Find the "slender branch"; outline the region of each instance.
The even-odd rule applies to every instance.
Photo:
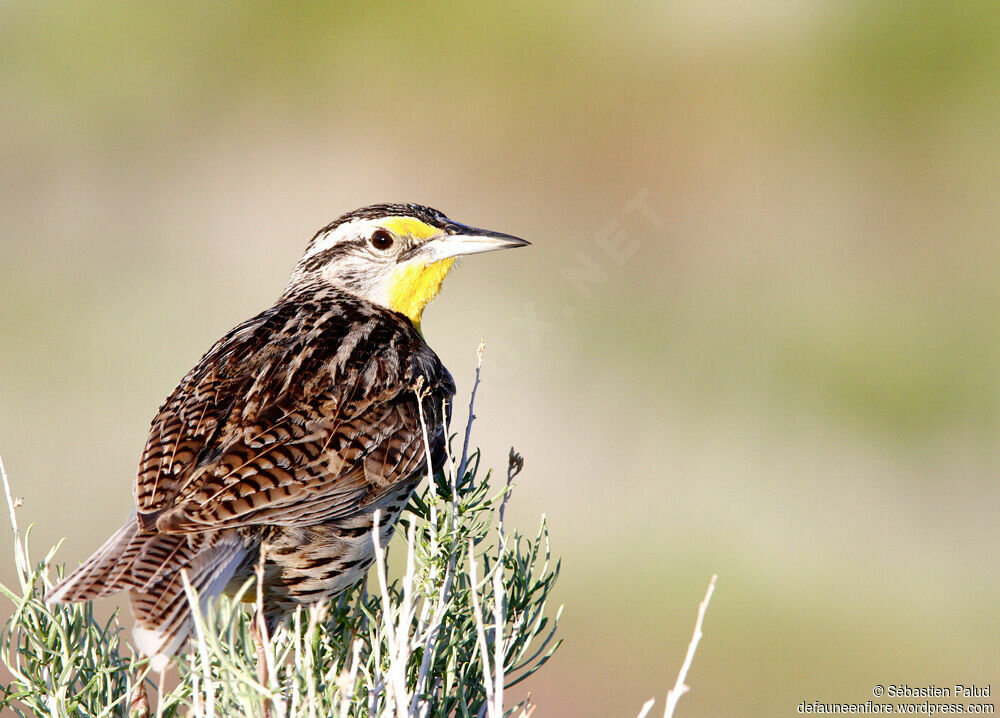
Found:
[[[504,629],[505,623],[503,577],[503,542],[501,537],[499,550],[500,554],[494,566],[493,580],[494,600],[494,701],[493,715],[500,717],[504,715],[503,707],[504,685],[504,663],[505,659],[504,642]]]
[[[484,351],[485,347],[485,339],[482,339],[477,348],[477,365],[475,373],[475,378],[470,398],[467,423],[462,452],[457,473],[459,481],[464,477],[468,462],[470,440],[472,425],[476,417],[474,413],[474,408],[475,400],[480,381],[480,377]]]
[[[513,480],[521,471],[524,465],[524,460],[522,456],[515,451],[512,446],[509,454],[508,467],[504,492],[499,509],[499,516],[498,533],[502,543],[504,539],[504,521],[506,508],[510,497]]]
[[[209,658],[206,640],[204,623],[201,614],[199,600],[190,582],[187,569],[181,569],[180,573],[183,584],[183,588],[192,612],[192,618],[195,628],[195,641],[200,660],[201,669],[204,673],[205,693],[203,705],[201,691],[195,688],[195,714],[207,718],[214,718],[215,698],[215,685],[212,678],[211,663]],[[198,673],[192,672],[194,678]]]
[[[12,494],[6,470],[1,455],[0,457],[0,478],[2,478],[8,508],[15,548],[15,559],[22,590],[26,585],[27,577],[30,572],[21,547],[19,529],[16,514],[16,508],[21,504],[20,500],[15,500]]]
[[[477,633],[478,645],[482,660],[483,684],[486,696],[486,713],[492,718],[496,718],[494,705],[493,672],[490,667],[490,655],[485,633],[484,617],[480,605],[477,572],[477,563],[472,540],[468,544],[469,562],[470,591],[473,607],[473,615]]]
[[[681,668],[678,674],[674,687],[669,690],[666,699],[664,718],[672,718],[677,703],[682,695],[690,689],[686,684],[687,674],[689,670],[702,635],[702,627],[706,611],[714,591],[718,575],[713,575],[711,579],[704,598],[700,604],[692,638],[690,642]]]

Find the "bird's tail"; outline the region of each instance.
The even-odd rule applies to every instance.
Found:
[[[47,603],[87,601],[123,590],[129,591],[132,609],[136,622],[132,634],[140,651],[150,658],[154,670],[163,670],[171,657],[191,634],[194,627],[192,610],[184,589],[183,573],[200,598],[201,608],[221,593],[238,568],[248,559],[248,547],[234,531],[197,536],[144,531],[134,519],[125,525],[75,571],[58,583],[46,598]]]
[[[45,598],[48,604],[91,600],[130,588],[135,583],[131,574],[132,566],[148,545],[153,534],[141,530],[135,520],[131,520],[108,539],[93,555],[56,585]]]

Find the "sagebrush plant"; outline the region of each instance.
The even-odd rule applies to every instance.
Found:
[[[104,624],[96,620],[91,603],[46,606],[44,596],[62,572],[52,564],[56,547],[36,564],[29,558],[28,531],[22,536],[18,528],[15,502],[3,473],[14,538],[14,555],[18,586],[0,588],[14,606],[0,636],[2,659],[12,676],[0,699],[0,706],[23,716],[125,716],[156,715],[324,717],[329,716],[527,716],[532,710],[527,701],[505,707],[505,691],[541,667],[560,644],[555,636],[561,608],[550,615],[547,602],[559,572],[559,562],[552,560],[544,515],[534,536],[525,536],[504,526],[504,511],[524,462],[512,449],[503,486],[496,487],[480,466],[480,453],[468,448],[478,371],[459,460],[449,451],[446,466],[413,498],[397,530],[405,544],[405,568],[397,578],[388,571],[386,546],[378,548],[373,591],[363,581],[330,603],[297,611],[285,626],[255,645],[253,603],[262,601],[250,582],[236,598],[219,600],[197,619],[195,639],[176,663],[180,681],[169,691],[123,636],[117,612]],[[189,601],[197,608],[199,598],[187,586]]]

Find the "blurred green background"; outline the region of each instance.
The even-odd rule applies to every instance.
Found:
[[[728,1],[720,2],[423,4],[6,2],[0,10],[0,446],[38,553],[65,535],[60,558],[73,565],[91,552],[130,511],[129,487],[149,420],[165,394],[220,334],[273,301],[312,232],[346,210],[377,201],[417,201],[440,208],[458,220],[523,236],[536,244],[530,250],[467,259],[424,319],[425,333],[468,395],[479,337],[488,339],[476,434],[488,464],[503,468],[511,443],[526,456],[527,468],[512,508],[515,523],[530,532],[544,512],[565,565],[557,599],[565,604],[563,649],[529,684],[540,715],[629,716],[673,684],[709,576],[721,576],[680,715],[791,716],[801,700],[866,701],[876,683],[988,684],[1000,665],[998,538],[1000,494],[1000,208],[997,197],[1000,150],[1000,5],[994,2]]]

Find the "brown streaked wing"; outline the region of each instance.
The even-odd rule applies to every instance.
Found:
[[[293,422],[280,431],[258,426],[252,435],[257,441],[241,441],[228,448],[216,461],[195,471],[178,494],[174,506],[160,516],[156,526],[162,531],[199,531],[251,525],[306,526],[352,514],[419,470],[424,460],[424,450],[415,397],[409,391],[390,402],[376,405],[356,418],[331,424],[330,420],[317,419],[315,423],[327,425],[324,431]]]
[[[223,372],[232,368],[230,357],[221,356],[227,343],[238,339],[251,325],[252,320],[238,327],[217,343],[183,379],[163,403],[151,423],[149,436],[138,468],[134,489],[140,523],[145,528],[152,528],[143,515],[155,515],[169,506],[178,488],[197,465],[204,450],[220,441],[219,432],[228,420],[236,399],[250,382],[235,371],[227,378]]]
[[[424,465],[424,450],[416,397],[411,387],[417,375],[431,392],[423,401],[428,427],[435,427],[431,445],[435,459],[443,453],[442,405],[455,393],[451,377],[405,318],[322,288],[304,287],[301,297],[290,296],[237,328],[218,341],[170,395],[154,419],[136,483],[138,518],[143,528],[182,532],[255,524],[300,525],[345,515],[376,499]]]

